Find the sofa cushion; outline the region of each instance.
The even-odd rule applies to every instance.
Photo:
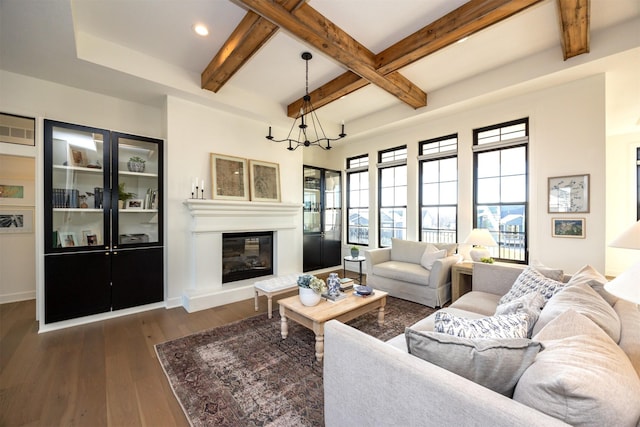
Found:
[[[472,291],[463,295],[453,303],[451,305],[453,308],[479,313],[485,316],[492,316],[495,312],[500,296],[491,293],[479,291]]]
[[[407,345],[409,353],[504,395],[511,397],[516,383],[522,374],[531,364],[542,347],[540,343],[525,339],[470,339],[432,332],[421,332],[406,328],[405,333]]]
[[[506,294],[500,299],[499,304],[511,301],[530,292],[537,291],[542,295],[546,303],[554,294],[566,285],[563,283],[546,277],[533,268],[531,267],[526,267],[518,277],[507,294]]]
[[[516,386],[513,399],[572,425],[585,426],[636,426],[640,417],[640,381],[626,355],[601,328],[584,316],[571,309],[557,317],[544,327],[534,338],[544,344],[545,350],[539,353],[534,362],[524,373]]]
[[[551,279],[558,281],[562,281],[564,276],[564,271],[561,269],[548,267],[543,264],[537,260],[533,260],[530,264],[530,266],[543,275]]]
[[[429,282],[430,271],[425,269],[418,263],[411,263],[396,261],[388,261],[374,265],[372,269],[374,275],[396,280],[408,282],[418,285],[428,286]]]
[[[437,249],[441,250],[445,250],[447,251],[447,255],[445,256],[450,256],[455,255],[457,248],[457,243],[433,243],[433,244]]]
[[[469,311],[458,309],[450,306],[443,308],[423,319],[410,326],[411,329],[419,331],[434,331],[434,325],[435,321],[436,313],[441,312],[449,313],[454,316],[460,317],[464,317],[470,319],[477,319],[482,318],[487,316],[485,315]]]
[[[468,338],[502,338],[506,339],[523,338],[527,337],[529,323],[529,319],[527,313],[518,313],[473,319],[455,316],[448,313],[439,311],[435,314],[434,331],[451,335]]]
[[[432,245],[428,245],[423,254],[420,263],[422,267],[428,270],[431,270],[436,260],[444,258],[446,255],[446,250],[439,250]]]
[[[529,317],[529,323],[527,336],[532,337],[534,327],[540,315],[542,307],[544,304],[543,296],[537,292],[531,292],[531,293],[524,295],[509,302],[500,305],[496,308],[495,315],[500,315],[516,313],[526,313]]]
[[[564,312],[570,309],[574,310],[590,319],[599,326],[617,343],[620,339],[620,331],[621,329],[620,320],[614,309],[595,291],[588,284],[583,283],[566,287],[551,298],[545,306],[541,313],[539,318],[533,329],[533,334],[537,334],[540,330],[552,320]]]
[[[567,284],[569,286],[580,284],[587,284],[590,286],[612,306],[617,302],[618,298],[605,290],[604,286],[608,281],[605,276],[598,272],[595,268],[590,265],[585,265],[573,275],[571,277]]]
[[[393,261],[398,261],[416,264],[420,264],[421,258],[428,244],[424,242],[411,241],[400,239],[392,238],[391,253],[389,258]]]

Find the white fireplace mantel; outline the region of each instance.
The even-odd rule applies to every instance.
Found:
[[[183,305],[187,311],[191,312],[222,305],[252,297],[254,279],[222,284],[222,233],[257,231],[274,231],[274,275],[278,276],[296,273],[302,268],[302,204],[219,200],[186,199],[184,203],[191,217],[189,230],[190,236],[190,249],[191,271],[190,286],[183,294]]]
[[[298,220],[303,204],[291,203],[258,202],[242,201],[189,199],[184,202],[193,218],[191,225],[191,231],[195,233],[221,231],[226,232],[260,230],[273,230],[299,227]]]

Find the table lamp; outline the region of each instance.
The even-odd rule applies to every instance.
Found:
[[[475,228],[471,232],[463,243],[463,244],[472,245],[474,246],[469,253],[472,260],[477,262],[484,258],[490,258],[490,253],[486,246],[494,247],[498,245],[490,233],[488,229]]]
[[[605,285],[605,290],[613,295],[640,305],[640,261],[624,272]],[[629,249],[640,249],[640,221],[638,221],[609,244],[610,247]]]

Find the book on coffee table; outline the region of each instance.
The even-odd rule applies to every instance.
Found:
[[[353,279],[349,278],[343,278],[339,280],[342,282],[341,283],[340,288],[341,291],[345,291],[353,289],[354,283]]]
[[[346,298],[347,296],[348,295],[341,292],[337,295],[336,296],[325,293],[321,294],[321,297],[325,299],[330,302],[336,302]]]

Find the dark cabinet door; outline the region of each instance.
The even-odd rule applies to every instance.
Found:
[[[110,311],[111,305],[110,264],[110,257],[109,252],[89,252],[69,254],[51,255],[45,257],[45,323],[50,323]]]
[[[304,186],[303,200],[304,204],[303,211],[303,268],[304,272],[341,265],[342,261],[341,254],[341,218],[342,214],[341,203],[341,172],[333,171],[309,166],[305,166],[303,172]]]
[[[127,308],[162,301],[164,293],[163,274],[163,248],[142,248],[127,250],[118,250],[113,252],[111,273],[112,277],[112,300],[113,310]]]

